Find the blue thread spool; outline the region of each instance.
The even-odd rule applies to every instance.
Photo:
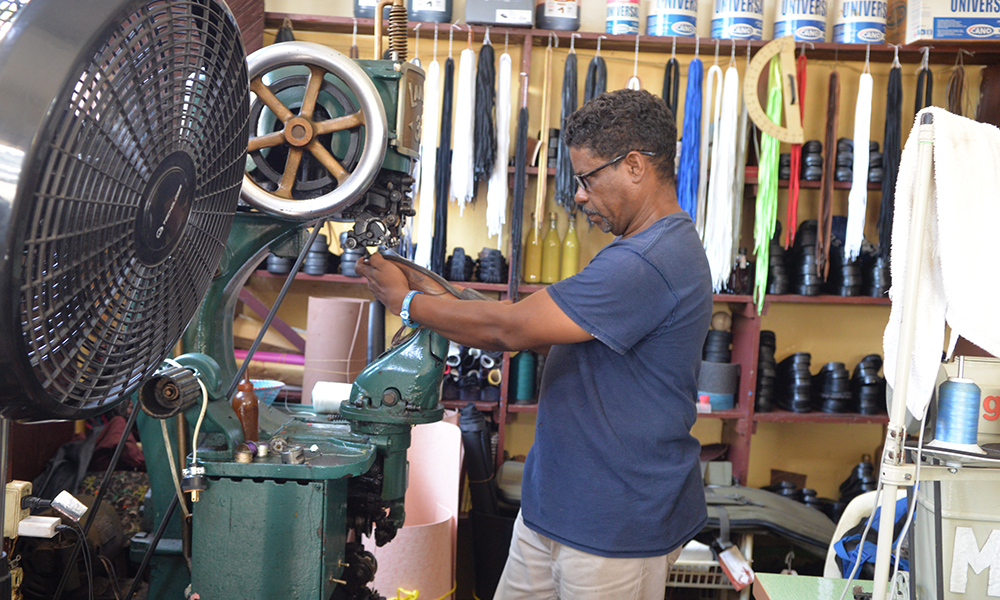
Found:
[[[938,410],[934,442],[943,442],[949,444],[974,446],[977,444],[981,390],[972,380],[961,378],[950,378],[940,385],[938,395]]]

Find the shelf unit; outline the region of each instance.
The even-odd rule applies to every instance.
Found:
[[[792,304],[889,306],[889,298],[778,295],[767,297],[759,314],[750,296],[723,295],[714,296],[715,303],[728,305],[733,315],[733,362],[743,365],[737,406],[731,410],[699,415],[703,419],[722,420],[722,441],[730,445],[729,458],[733,464],[734,477],[746,485],[749,467],[751,440],[757,423],[856,423],[883,424],[888,421],[886,415],[873,415],[775,412],[757,413],[753,409],[762,314],[773,304]],[[706,39],[660,37],[643,35],[608,35],[598,32],[577,32],[460,25],[454,36],[463,41],[470,35],[477,42],[481,42],[488,30],[492,40],[506,39],[523,47],[519,72],[530,73],[533,51],[544,47],[551,35],[559,38],[559,47],[567,47],[574,36],[576,49],[596,49],[600,37],[602,50],[634,52],[638,43],[638,52],[669,55],[675,42],[677,54],[694,54],[697,45],[704,54],[713,53],[717,42],[721,52],[727,52],[736,44],[739,52],[757,52],[767,41],[735,42]],[[954,64],[963,48],[975,48],[975,54],[963,56],[964,65],[991,65],[983,73],[983,89],[1000,81],[1000,44],[935,41],[901,46],[897,50],[900,62],[910,65],[921,63],[923,46],[934,45],[929,57],[931,64]],[[373,34],[373,20],[273,12],[266,12],[265,27],[273,32],[287,17],[295,30],[350,35],[356,24],[359,35]],[[809,59],[824,61],[863,62],[868,56],[872,62],[889,63],[897,52],[889,45],[818,43],[808,49]],[[515,413],[537,413],[537,404],[508,403],[506,384],[501,384],[501,399],[496,403],[477,402],[476,406],[493,414],[498,428],[498,461],[502,459],[508,421]],[[462,283],[478,290],[497,293],[500,298],[540,291],[545,285]],[[1000,123],[1000,102],[983,101],[986,114],[978,116],[987,122]],[[365,284],[365,279],[330,275],[315,277],[300,275],[301,279],[357,284]],[[450,24],[421,23],[421,36],[427,39],[436,29],[440,36],[447,35]],[[746,183],[752,187],[758,183],[756,167],[747,167]],[[819,188],[820,182],[801,180],[800,187],[807,189]],[[453,408],[464,406],[467,401],[447,400],[444,405]],[[835,182],[834,189],[850,189],[851,182]],[[505,353],[502,365],[505,374],[509,372],[509,355]],[[538,176],[538,167],[527,167],[528,176]],[[870,183],[869,190],[879,191],[882,184]],[[410,22],[408,29],[412,38],[416,22]],[[525,94],[523,90],[511,90],[518,98]],[[781,180],[778,186],[787,188],[788,180]],[[525,78],[520,85],[531,85]]]

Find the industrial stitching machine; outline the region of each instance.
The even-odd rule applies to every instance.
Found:
[[[13,189],[0,187],[0,239],[9,250],[2,273],[29,295],[19,303],[47,315],[49,344],[32,345],[30,334],[40,321],[5,298],[0,367],[18,376],[0,379],[4,451],[8,420],[33,421],[86,418],[133,401],[152,487],[145,509],[163,539],[141,534],[132,541],[133,559],[145,555],[151,567],[149,598],[256,599],[366,599],[380,597],[368,587],[378,566],[360,539],[373,534],[378,546],[389,542],[403,523],[411,426],[441,420],[440,390],[448,341],[422,328],[371,363],[357,378],[337,420],[259,403],[259,442],[249,445],[230,401],[238,383],[231,322],[240,289],[269,251],[285,257],[303,255],[325,219],[352,222],[346,247],[398,246],[406,217],[413,216],[410,175],[418,152],[424,73],[406,60],[406,10],[401,0],[381,0],[376,14],[389,5],[388,49],[383,55],[381,22],[376,20],[374,60],[354,60],[317,43],[287,42],[264,47],[242,62],[243,51],[231,12],[216,0],[98,1],[37,0],[14,9],[0,33],[0,87],[28,68],[21,57],[44,29],[74,31],[62,50],[69,84],[53,82],[54,105],[68,98],[71,107],[84,107],[77,80],[101,90],[89,96],[91,114],[65,113],[79,125],[42,115],[38,129],[48,133],[72,126],[121,146],[117,132],[137,130],[135,147],[157,126],[177,129],[189,145],[151,157],[145,192],[128,206],[126,246],[95,250],[95,256],[122,252],[123,259],[104,264],[97,283],[79,294],[101,294],[100,282],[120,282],[107,299],[81,302],[94,308],[60,329],[45,308],[59,298],[32,290],[32,283],[56,277],[57,263],[35,269],[29,264],[43,236],[17,235],[20,225],[36,217],[43,195],[24,174]],[[112,365],[110,344],[131,333],[149,309],[138,300],[117,305],[93,319],[100,306],[132,294],[127,264],[151,271],[169,265],[202,227],[197,205],[206,198],[185,188],[214,162],[225,162],[218,171],[230,174],[228,203],[210,210],[222,223],[214,235],[228,241],[181,278],[139,279],[149,290],[180,283],[174,298],[200,294],[177,328],[155,334],[157,347],[150,352],[135,345],[119,354],[137,356],[124,377],[94,367],[94,360]],[[135,76],[135,87],[115,89],[135,104],[143,104],[157,73],[172,91],[156,96],[182,117],[158,121],[155,103],[111,121],[109,77],[79,75],[80,55],[101,65],[114,64],[122,47],[132,54],[121,65],[149,67],[153,76]],[[160,422],[184,414],[195,449],[184,461],[182,487],[192,501],[192,523],[183,524]],[[226,156],[206,157],[213,120],[198,112],[231,86],[237,98],[214,114],[235,121],[235,148]],[[180,68],[166,60],[150,67],[146,58],[180,55],[201,43],[201,55]],[[58,366],[85,365],[82,372],[45,376],[39,369],[62,358]],[[84,150],[64,153],[89,168],[111,169]],[[211,67],[221,54],[240,57],[225,77]],[[52,385],[53,380],[92,386],[79,398]],[[0,163],[7,184],[27,162],[12,163],[8,153]],[[73,282],[85,287],[91,263],[78,262]],[[49,242],[75,225],[65,218],[51,226]],[[445,287],[414,271],[433,293],[445,293]],[[54,164],[38,158],[35,173],[45,173]],[[172,360],[165,358],[180,337],[181,354]],[[116,323],[96,331],[81,329],[87,323]],[[101,192],[66,190],[65,198]],[[67,247],[49,248],[66,262]],[[173,305],[148,306],[169,314]],[[74,334],[85,340],[71,349]]]

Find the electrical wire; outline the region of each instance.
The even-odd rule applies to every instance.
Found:
[[[888,260],[890,255],[894,205],[895,187],[898,175],[901,151],[902,83],[900,66],[889,69],[883,144],[883,166],[884,174],[881,187],[882,191],[878,224],[879,246],[879,257]]]
[[[165,420],[160,419],[161,431],[168,458],[168,462],[176,494],[180,502],[181,509],[185,519],[190,519],[190,513],[184,499],[171,442],[170,443],[169,434]]]
[[[692,218],[696,218],[701,137],[702,89],[703,68],[702,61],[696,57],[689,64],[681,147],[681,153],[677,181],[677,189],[678,203]]]
[[[777,193],[780,144],[778,140],[762,132],[761,148],[758,175],[759,186],[754,227],[755,253],[758,265],[769,265],[769,250],[775,227],[777,212]],[[767,116],[773,123],[780,123],[782,116],[782,98],[781,75],[777,56],[771,58],[768,88]],[[755,272],[754,301],[760,314],[763,309],[767,282],[768,268],[757,268]]]
[[[96,555],[103,565],[111,583],[112,592],[117,600],[121,600],[121,592],[118,586],[118,576],[113,564],[108,557],[101,554]]]
[[[88,583],[88,599],[93,600],[94,596],[93,575],[92,568],[90,547],[86,537],[78,523],[71,521],[71,525],[61,525],[56,526],[56,531],[70,531],[77,536],[77,543],[84,548],[83,561]],[[72,555],[66,567],[68,569],[75,566],[75,556]]]
[[[576,204],[574,200],[577,187],[572,163],[570,159],[569,148],[560,134],[557,144],[556,170],[555,177],[555,202],[571,213]],[[577,57],[575,52],[571,51],[565,59],[563,82],[561,97],[560,131],[564,128],[566,120],[577,109]]]
[[[496,78],[495,59],[495,50],[487,38],[480,50],[478,61],[478,67],[476,71],[473,150],[474,162],[474,175],[473,200],[478,193],[479,182],[488,182],[496,161],[497,147],[497,136],[494,124],[494,114],[497,93],[494,84]]]

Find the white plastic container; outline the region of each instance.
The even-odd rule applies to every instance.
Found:
[[[793,36],[796,41],[825,42],[826,35],[827,0],[780,0],[774,26],[774,38]]]
[[[660,36],[694,37],[697,33],[697,22],[698,0],[651,0],[647,20],[646,34]]]
[[[715,0],[711,32],[711,38],[719,39],[761,40],[763,29],[763,0]]]
[[[869,44],[876,44],[885,43],[885,33],[887,9],[887,0],[838,0],[836,7],[835,21],[832,41],[838,43]]]

